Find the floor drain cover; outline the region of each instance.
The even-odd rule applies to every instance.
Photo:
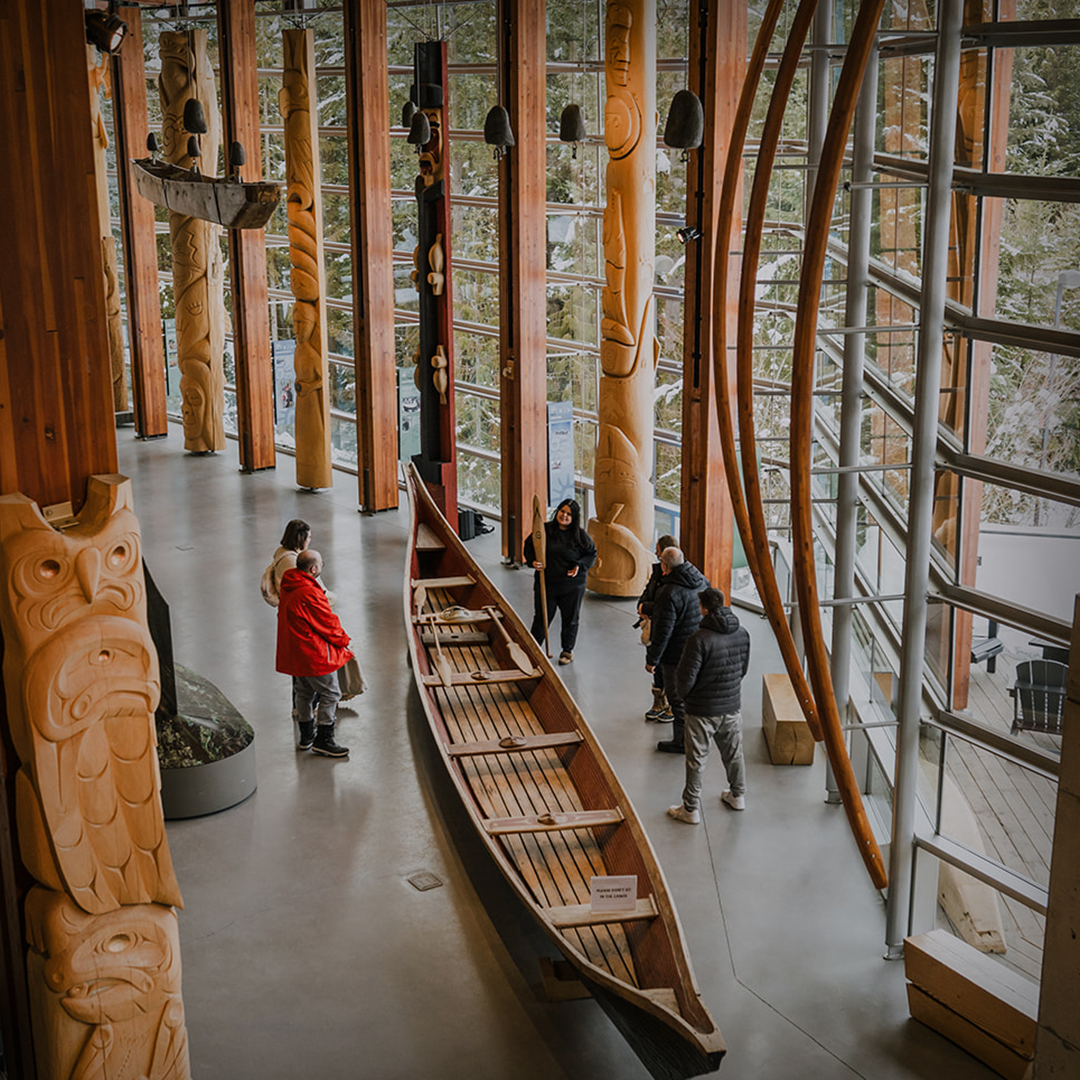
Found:
[[[425,891],[442,886],[443,882],[438,876],[430,872],[425,871],[414,874],[407,879],[411,885],[419,891]]]

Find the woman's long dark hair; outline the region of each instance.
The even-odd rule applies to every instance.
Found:
[[[578,502],[572,498],[568,498],[561,501],[556,508],[551,520],[558,530],[557,515],[564,506],[569,508],[571,512],[571,523],[567,530],[573,543],[583,548],[588,546],[588,536],[586,532],[580,525],[581,508]]]
[[[280,543],[284,549],[296,551],[301,550],[311,531],[310,525],[301,519],[294,519],[288,522]]]

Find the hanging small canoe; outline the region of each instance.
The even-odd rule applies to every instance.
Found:
[[[203,176],[196,172],[162,161],[148,158],[131,160],[132,173],[136,188],[140,194],[154,203],[174,212],[219,224],[227,228],[243,229],[262,228],[267,224],[280,200],[282,184],[274,182],[247,182]]]
[[[644,829],[603,752],[560,678],[521,620],[480,569],[438,509],[412,465],[407,470],[412,516],[404,589],[404,605],[413,674],[440,756],[480,839],[519,899],[657,1080],[682,1080],[717,1070],[726,1044],[699,993],[672,898]],[[629,877],[635,884],[629,904],[615,913],[593,908],[592,878]]]

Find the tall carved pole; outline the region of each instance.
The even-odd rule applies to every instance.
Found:
[[[224,331],[223,268],[219,242],[219,227],[209,222],[169,212],[173,267],[173,282],[185,449],[199,454],[224,449]],[[188,154],[189,133],[183,126],[184,106],[191,97],[201,101],[209,130],[200,137],[201,155],[197,162],[204,173],[213,174],[216,165],[220,139],[215,86],[207,51],[207,31],[201,28],[180,32],[165,32],[160,37],[161,71],[159,86],[163,118],[163,154],[169,162],[189,168],[193,160]]]
[[[19,494],[0,496],[0,630],[4,645],[3,674],[11,739],[20,765],[14,784],[21,859],[36,883],[26,898],[27,973],[39,1080],[103,1077],[188,1080],[190,1073],[180,981],[180,956],[175,905],[182,903],[168,849],[160,800],[154,716],[159,694],[157,655],[148,630],[139,530],[126,477],[110,475],[89,477],[87,499],[75,524],[62,534],[47,523],[32,498]]]
[[[655,157],[656,129],[655,0],[627,0],[608,3],[606,18],[606,70],[605,139],[609,152],[603,234],[606,280],[602,300],[598,444],[595,468],[596,514],[587,527],[598,548],[598,559],[588,576],[588,587],[607,595],[632,596],[642,592],[653,558],[651,548],[654,525],[653,458],[653,392],[657,354],[653,297],[655,250]]]
[[[450,230],[450,183],[447,116],[447,50],[446,41],[422,41],[414,45],[414,81],[410,97],[430,122],[430,140],[419,148],[418,173],[415,184],[418,207],[418,244],[415,254],[414,280],[419,293],[419,349],[415,377],[421,396],[421,453],[412,459],[441,511],[456,529],[457,521],[457,500]]]
[[[107,58],[103,59],[95,48],[86,46],[91,93],[90,97],[97,193],[106,294],[106,305],[114,410],[125,413],[129,408],[125,370],[123,332],[116,246],[110,222],[106,152],[109,142],[107,129],[102,116],[101,96],[111,97],[111,68]]]
[[[283,85],[279,93],[279,106],[285,125],[287,193],[295,348],[296,398],[295,429],[297,485],[308,488],[329,488],[332,484],[324,259],[322,235],[322,212],[313,30],[289,29],[283,31],[284,62]]]

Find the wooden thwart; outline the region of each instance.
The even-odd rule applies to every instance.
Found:
[[[528,673],[515,669],[481,669],[473,671],[454,672],[448,681],[443,675],[427,675],[422,678],[426,686],[474,686],[495,683],[511,683],[535,680],[541,678],[541,673],[537,668]]]
[[[418,551],[438,551],[445,550],[445,546],[434,531],[426,523],[420,523],[417,528],[416,541],[415,546]]]
[[[452,757],[476,756],[488,754],[502,754],[562,747],[582,743],[583,737],[579,732],[560,732],[529,736],[508,736],[501,739],[481,740],[448,746],[447,752]]]
[[[568,829],[581,829],[599,826],[620,824],[624,819],[622,811],[616,808],[609,810],[577,811],[547,813],[514,817],[492,818],[483,823],[487,832],[494,835],[550,832]]]
[[[411,582],[412,588],[423,587],[427,589],[448,588],[471,585],[476,585],[476,580],[472,576],[466,575],[428,578],[414,578]]]
[[[652,896],[637,899],[635,910],[631,912],[618,912],[596,913],[592,912],[589,904],[568,905],[546,908],[543,913],[553,925],[561,929],[576,927],[595,926],[657,918],[658,912]]]
[[[424,630],[421,635],[421,639],[424,645],[448,647],[461,647],[473,645],[485,645],[490,643],[490,637],[486,632],[478,631],[468,631],[457,634],[438,634],[433,630]]]

